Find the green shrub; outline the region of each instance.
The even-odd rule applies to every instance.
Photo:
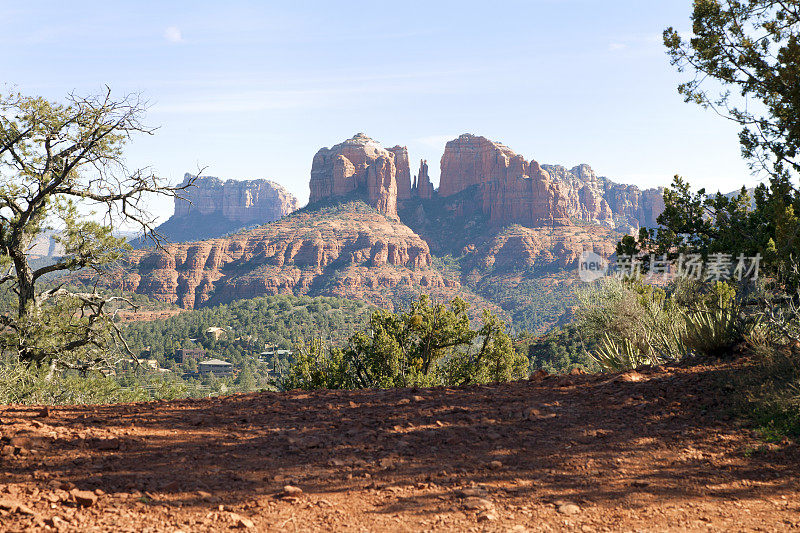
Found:
[[[560,328],[552,330],[543,336],[538,337],[526,332],[519,335],[515,340],[519,350],[528,355],[530,362],[530,370],[542,369],[550,373],[566,373],[576,369],[591,372],[599,371],[600,367],[589,354],[593,349],[596,343],[592,337],[582,333],[575,324],[569,324]]]
[[[756,322],[752,316],[746,316],[732,286],[721,282],[711,284],[679,278],[664,288],[648,285],[639,278],[621,280],[612,278],[584,289],[579,294],[581,306],[576,314],[579,328],[597,341],[597,345],[590,355],[603,368],[616,371],[647,365],[654,365],[681,359],[691,354],[719,356],[729,352],[733,346],[743,341],[752,330]]]
[[[590,355],[602,368],[613,371],[621,371],[649,364],[657,364],[661,361],[651,352],[649,356],[640,352],[628,338],[624,338],[620,340],[614,340],[606,333]]]
[[[282,385],[283,389],[294,388],[312,389],[319,388],[378,388],[447,385],[456,385],[518,379],[527,375],[527,356],[516,352],[503,322],[485,310],[482,328],[473,330],[470,326],[466,303],[457,297],[448,304],[434,302],[423,294],[403,312],[395,313],[377,309],[371,316],[366,329],[351,336],[345,349],[325,346],[320,340],[298,348],[299,353]]]
[[[129,402],[149,399],[144,389],[132,389],[124,388],[112,378],[99,375],[82,376],[74,373],[53,372],[47,367],[29,366],[6,358],[0,364],[0,404],[20,403],[25,404],[87,404]]]

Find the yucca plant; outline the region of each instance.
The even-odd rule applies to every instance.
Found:
[[[719,355],[728,350],[738,342],[742,341],[752,328],[752,324],[748,325],[748,321],[743,319],[740,307],[735,298],[735,293],[732,288],[722,283],[717,283],[713,288],[713,293],[716,297],[714,302],[695,310],[688,310],[684,312],[684,319],[686,327],[685,338],[685,345],[694,352],[710,355]]]
[[[589,355],[595,361],[604,369],[612,371],[622,371],[627,370],[648,364],[659,364],[658,358],[652,354],[644,354],[627,338],[616,340],[606,333],[597,346]]]
[[[739,326],[738,311],[732,307],[697,311],[686,315],[686,328],[685,343],[690,350],[709,355],[718,355],[732,347],[735,343],[743,338],[743,332]]]

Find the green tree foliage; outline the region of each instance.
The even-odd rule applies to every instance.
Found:
[[[238,390],[242,392],[250,392],[256,390],[257,386],[256,376],[251,364],[246,364],[240,372],[235,381]]]
[[[302,347],[298,356],[283,384],[283,388],[376,388],[445,385],[457,385],[519,379],[527,374],[528,358],[516,352],[502,322],[489,312],[484,312],[483,326],[475,331],[470,326],[466,303],[457,298],[447,304],[435,302],[423,294],[404,311],[395,314],[382,309],[373,313],[366,329],[358,332],[350,338],[345,348],[331,348],[318,341]]]
[[[29,404],[83,404],[129,402],[168,399],[190,396],[207,396],[208,392],[200,390],[174,375],[156,375],[140,369],[121,378],[93,373],[85,375],[78,371],[69,369],[53,373],[48,368],[28,365],[18,361],[16,357],[0,356],[0,404],[24,403]]]
[[[796,270],[797,261],[800,256],[800,222],[795,214],[800,210],[800,194],[783,178],[773,178],[769,186],[762,184],[755,188],[753,198],[746,189],[731,197],[720,194],[708,195],[703,188],[694,193],[687,182],[676,176],[672,186],[664,191],[665,210],[658,218],[659,227],[641,230],[638,240],[628,235],[617,246],[617,254],[641,254],[645,262],[665,256],[674,260],[681,254],[699,254],[706,260],[715,254],[724,254],[736,266],[740,256],[747,258],[760,256],[759,277],[771,277],[779,288],[793,293],[800,285],[800,275]]]
[[[588,353],[595,346],[594,337],[586,332],[582,332],[577,324],[570,324],[559,328],[555,329],[542,336],[520,339],[527,352],[532,369],[543,369],[550,373],[565,373],[577,368],[588,372],[597,370],[598,366]]]
[[[176,350],[180,348],[203,348],[208,356],[220,358],[240,367],[266,350],[289,349],[306,339],[321,338],[333,345],[343,344],[349,336],[364,325],[372,308],[364,302],[330,297],[316,297],[285,295],[277,295],[236,301],[229,304],[183,312],[164,320],[131,323],[123,326],[123,332],[132,350],[156,359],[163,365],[174,359]],[[221,327],[229,333],[216,340],[205,332],[212,327]],[[291,361],[287,357],[270,360],[270,366],[288,368]],[[185,369],[197,368],[189,361]]]
[[[707,276],[698,281],[679,280],[662,289],[651,287],[634,278],[618,284],[607,284],[591,298],[584,296],[580,317],[586,327],[603,333],[593,354],[607,367],[622,367],[680,357],[688,353],[723,354],[773,318],[774,310],[786,307],[772,303],[787,298],[797,302],[800,283],[797,261],[800,250],[800,226],[796,214],[800,208],[800,195],[789,179],[800,169],[797,151],[800,144],[800,3],[796,0],[694,0],[692,18],[693,35],[686,41],[673,27],[664,31],[664,41],[673,64],[682,72],[693,72],[694,78],[678,86],[686,100],[714,110],[741,125],[740,140],[743,155],[755,169],[767,171],[770,183],[757,186],[751,195],[745,188],[735,195],[707,194],[703,188],[694,193],[689,184],[678,176],[664,194],[665,210],[658,218],[659,228],[641,229],[638,239],[628,235],[617,245],[617,254],[639,254],[646,270],[657,259],[673,259],[699,253],[704,263],[710,258],[730,260],[735,280],[727,284],[715,283]],[[739,257],[761,256],[758,272],[736,272]],[[767,282],[761,285],[740,280],[755,274]],[[783,320],[779,329],[787,332],[790,321]],[[789,315],[796,315],[794,304],[788,305]]]
[[[664,33],[664,41],[673,64],[682,72],[691,72],[695,76],[678,87],[686,100],[714,110],[743,126],[740,136],[743,156],[759,167],[766,169],[774,176],[785,176],[788,170],[800,171],[798,156],[800,140],[800,3],[796,0],[693,0],[692,36],[685,40],[675,28],[668,28]]]
[[[297,345],[297,353],[281,385],[286,390],[290,389],[301,388],[308,390],[323,389],[339,389],[352,388],[351,372],[344,358],[344,353],[341,348],[328,346],[322,339],[312,339],[309,343]]]
[[[711,109],[742,125],[740,140],[743,155],[754,167],[769,172],[770,182],[756,189],[752,200],[743,192],[733,198],[691,192],[687,183],[678,178],[665,196],[667,209],[659,220],[663,227],[656,239],[644,239],[650,244],[655,240],[659,253],[678,247],[690,248],[705,254],[715,252],[765,255],[767,275],[776,274],[792,292],[800,285],[795,267],[800,249],[800,229],[797,218],[800,207],[800,195],[789,179],[800,170],[800,97],[800,3],[796,0],[694,0],[692,23],[693,34],[687,41],[673,27],[664,31],[664,41],[673,64],[682,72],[692,72],[694,77],[678,87],[687,100]]]
[[[108,91],[105,95],[83,98],[72,95],[62,103],[17,94],[0,95],[0,270],[0,288],[10,289],[16,296],[16,310],[0,315],[0,348],[15,353],[20,360],[38,364],[52,362],[87,369],[104,363],[107,352],[124,343],[107,310],[121,298],[103,296],[95,292],[73,292],[64,287],[42,289],[41,282],[54,273],[87,268],[99,269],[120,257],[125,248],[124,241],[112,235],[112,227],[123,221],[138,224],[144,232],[152,231],[152,219],[145,210],[147,194],[177,195],[182,188],[168,187],[155,176],[142,170],[130,171],[124,165],[123,147],[134,133],[151,133],[140,121],[144,108],[136,98],[113,100]],[[56,225],[61,233],[57,239],[64,249],[64,255],[53,263],[34,268],[27,254],[29,245],[38,234]],[[104,219],[102,223],[87,214],[88,210],[99,210]]]
[[[641,278],[629,278],[621,280],[610,278],[604,282],[589,286],[579,293],[581,305],[576,314],[576,324],[583,337],[591,343],[590,357],[602,368],[615,371],[678,360],[690,355],[706,355],[721,356],[731,353],[731,349],[749,336],[758,323],[758,318],[742,312],[741,299],[730,284],[722,282],[709,283],[680,277],[661,288],[643,282]]]

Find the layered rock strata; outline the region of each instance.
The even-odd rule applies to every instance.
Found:
[[[193,186],[188,188],[180,195],[184,198],[174,198],[174,217],[178,218],[196,214],[207,216],[221,216],[228,220],[245,223],[255,222],[265,223],[280,219],[298,208],[297,199],[283,187],[275,182],[263,179],[251,180],[232,180],[223,181],[219,178],[207,176],[196,177],[187,173],[182,184],[187,184],[191,179],[195,179]]]
[[[406,147],[396,146],[389,149],[383,148],[380,144],[362,133],[359,134],[333,147],[320,149],[313,158],[310,185],[310,202],[314,203],[329,198],[346,196],[358,191],[365,195],[369,204],[383,214],[397,218],[397,198],[404,199],[410,198],[410,172]]]
[[[569,170],[560,166],[541,166],[534,160],[529,161],[506,146],[479,136],[465,134],[447,143],[441,161],[441,174],[438,195],[445,199],[471,188],[475,188],[475,198],[482,206],[482,211],[495,224],[519,223],[530,227],[567,225],[579,223],[595,224],[627,231],[643,226],[654,226],[658,215],[664,210],[662,191],[658,189],[641,190],[633,185],[620,185],[603,178],[598,178],[589,165],[579,165]]]
[[[163,249],[144,249],[131,252],[120,268],[109,273],[105,283],[117,288],[142,294],[186,308],[228,302],[236,299],[283,293],[356,297],[382,305],[392,305],[388,295],[394,290],[429,292],[458,286],[457,282],[446,280],[432,267],[428,244],[401,222],[355,205],[355,208],[343,213],[298,213],[277,222],[224,238],[170,245]]]

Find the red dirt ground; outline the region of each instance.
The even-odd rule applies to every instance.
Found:
[[[498,385],[445,389],[294,392],[242,395],[213,399],[102,406],[49,407],[0,406],[0,529],[4,531],[224,531],[235,528],[263,531],[741,531],[782,531],[800,528],[800,451],[794,444],[764,445],[728,415],[723,366],[661,368],[618,375],[578,375]],[[302,488],[300,496],[279,497],[285,484]]]

